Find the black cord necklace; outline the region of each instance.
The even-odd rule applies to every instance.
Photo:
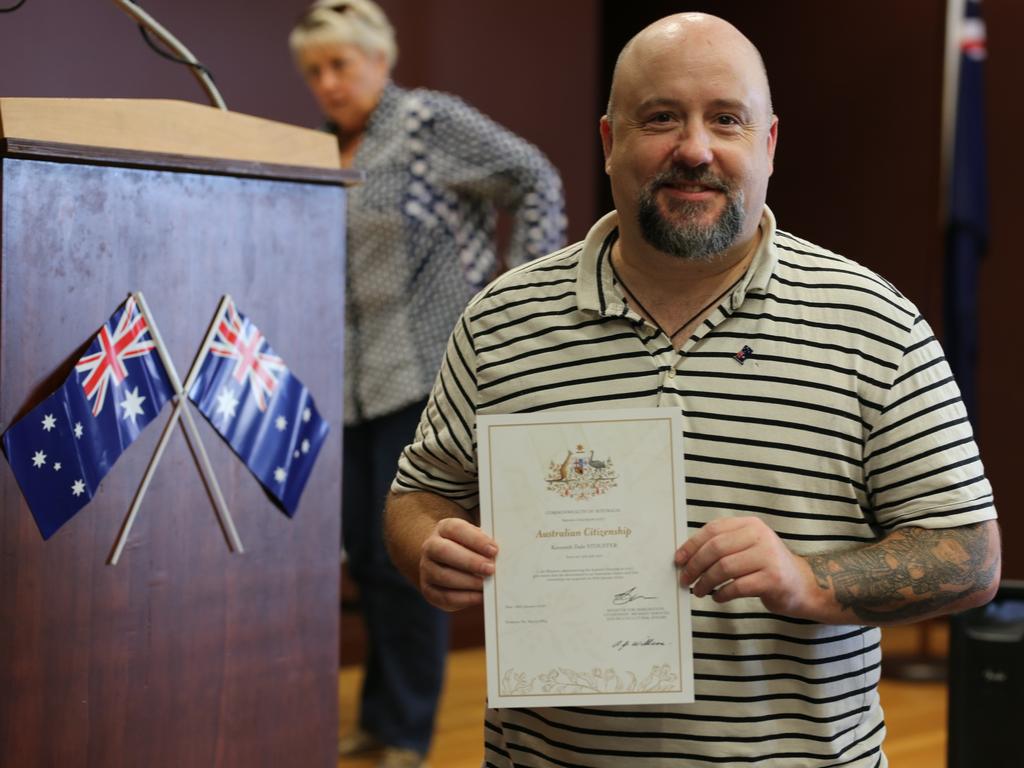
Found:
[[[649,319],[659,331],[667,337],[670,341],[713,306],[719,302],[725,295],[731,292],[744,276],[742,275],[721,293],[710,301],[670,334],[665,331],[652,314],[637,297],[618,273],[613,263],[611,264],[613,275],[622,286],[628,296]]]

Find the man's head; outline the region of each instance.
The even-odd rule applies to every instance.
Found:
[[[607,114],[601,121],[601,133],[608,173],[624,239],[634,232],[657,250],[684,258],[707,259],[731,249],[744,248],[756,232],[772,170],[777,133],[765,67],[758,51],[735,27],[714,16],[687,13],[666,17],[645,28],[626,44],[615,66]]]

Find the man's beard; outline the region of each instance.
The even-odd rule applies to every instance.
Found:
[[[642,189],[639,200],[638,219],[644,239],[657,250],[680,258],[706,261],[730,248],[740,235],[745,218],[743,190],[733,188],[706,169],[692,169],[675,168],[660,173]],[[673,219],[683,219],[682,223],[676,224],[663,214],[656,199],[656,193],[662,186],[698,183],[725,193],[725,209],[708,226],[695,223],[697,217],[706,211],[706,202],[671,201],[668,206]]]

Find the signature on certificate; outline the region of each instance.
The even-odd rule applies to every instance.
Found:
[[[612,603],[614,605],[623,605],[638,600],[657,599],[653,596],[648,596],[637,594],[637,587],[633,587],[628,590],[617,593],[613,596]]]
[[[665,646],[665,642],[653,638],[649,636],[642,640],[620,640],[613,642],[611,647],[616,650],[621,650],[627,647],[642,647]]]

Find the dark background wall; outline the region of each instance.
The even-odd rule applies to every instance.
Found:
[[[430,87],[455,93],[540,147],[562,172],[567,190],[570,237],[582,238],[594,216],[594,192],[598,176],[596,122],[601,112],[595,86],[599,65],[599,15],[592,0],[522,0],[508,5],[457,0],[379,0],[396,28],[400,52],[394,79],[401,85]],[[28,0],[16,13],[0,14],[0,96],[175,98],[205,103],[205,95],[186,68],[161,59],[146,46],[132,19],[108,0]],[[229,109],[306,126],[318,126],[321,117],[292,63],[286,37],[309,0],[142,0],[138,2],[210,69]],[[0,7],[12,6],[16,0],[0,0]],[[565,35],[569,29],[574,33],[567,45]]]
[[[623,3],[619,0],[520,0],[512,4],[455,0],[381,0],[398,29],[401,50],[395,80],[454,92],[541,147],[561,170],[567,189],[571,237],[580,238],[596,215],[608,207],[595,124],[602,111],[610,64],[621,43],[651,19],[678,10],[709,10],[738,24],[762,50],[771,76],[776,110],[781,117],[779,150],[768,199],[783,227],[868,265],[899,285],[941,334],[942,234],[939,218],[940,121],[945,4],[942,0],[839,0],[716,1]],[[1024,121],[1018,81],[1024,66],[1024,49],[1016,44],[1024,30],[1024,5],[1017,0],[984,0],[989,36],[987,111],[992,203],[992,244],[981,274],[979,435],[983,458],[995,488],[1006,542],[1005,575],[1024,579],[1024,524],[1011,480],[1024,455],[1017,433],[1020,427],[1019,362],[1010,314],[1016,281],[1024,272],[1016,256],[1017,180],[1024,177],[1024,160],[1016,130]],[[102,0],[29,0],[19,12],[0,15],[0,96],[162,97],[204,101],[190,74],[148,52],[128,16]],[[144,5],[212,69],[230,109],[303,125],[316,125],[319,117],[288,57],[286,35],[306,0],[145,0]]]

